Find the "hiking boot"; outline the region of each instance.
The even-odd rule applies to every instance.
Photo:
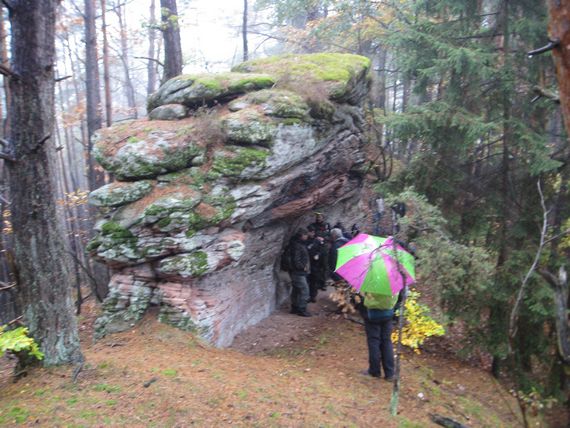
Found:
[[[375,378],[379,378],[380,377],[379,373],[378,375],[374,375],[369,372],[368,369],[365,369],[360,372],[361,375],[375,377]]]
[[[299,316],[306,317],[311,317],[312,315],[312,314],[305,310],[306,311],[301,312],[297,312],[298,317]]]
[[[299,312],[298,308],[294,307],[291,307],[290,311],[288,312],[291,314],[298,314]]]

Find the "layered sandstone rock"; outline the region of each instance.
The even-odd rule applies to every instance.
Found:
[[[361,104],[369,88],[369,60],[360,56],[338,54],[287,55],[247,62],[238,66],[234,72],[217,75],[179,76],[165,83],[149,100],[149,120],[128,121],[103,130],[96,136],[94,153],[100,164],[118,180],[91,193],[90,200],[101,212],[97,235],[88,246],[92,255],[112,267],[115,273],[110,281],[110,293],[104,304],[105,313],[97,322],[97,335],[127,329],[142,316],[150,305],[158,305],[161,321],[198,332],[202,337],[219,346],[229,345],[238,331],[268,316],[288,294],[286,284],[279,280],[278,259],[282,248],[296,226],[309,222],[312,210],[317,208],[338,219],[353,220],[362,215],[358,202],[362,180],[363,148],[363,122]]]

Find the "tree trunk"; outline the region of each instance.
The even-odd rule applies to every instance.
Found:
[[[242,33],[243,47],[243,60],[244,62],[248,60],[249,55],[248,48],[248,40],[247,36],[248,26],[248,0],[244,0],[243,17]]]
[[[94,132],[102,127],[101,106],[101,100],[99,90],[99,76],[98,61],[97,44],[95,20],[95,0],[85,0],[85,35],[86,57],[85,64],[86,86],[87,133],[87,143],[88,177],[90,190],[94,190],[99,187],[105,184],[104,173],[101,168],[96,168],[94,160],[91,155],[92,149],[92,145],[91,140]]]
[[[156,43],[156,24],[155,0],[151,0],[150,7],[149,16],[150,14],[149,23],[149,48],[148,52],[147,73],[147,95],[150,96],[156,90],[156,86],[157,74],[155,61],[156,57],[155,45]]]
[[[125,9],[123,4],[121,4],[115,8],[119,23],[121,53],[120,57],[123,65],[125,79],[124,84],[125,94],[129,111],[129,115],[131,119],[136,119],[138,116],[135,99],[135,92],[130,73],[128,48],[127,25],[125,17]]]
[[[12,98],[9,108],[11,125],[10,138],[17,161],[8,163],[9,181],[15,253],[18,270],[18,285],[23,306],[23,320],[45,355],[44,364],[51,365],[79,362],[83,359],[80,348],[76,320],[73,314],[69,257],[65,250],[60,218],[61,212],[56,208],[55,193],[56,163],[53,133],[54,95],[55,23],[57,0],[20,0],[11,2],[12,8],[10,12],[12,68],[17,77],[10,80]]]
[[[103,36],[103,68],[104,84],[105,106],[105,114],[106,126],[110,127],[112,123],[112,107],[111,86],[110,82],[109,59],[109,50],[106,19],[106,0],[101,0],[101,28]]]
[[[560,102],[566,130],[570,133],[570,0],[548,0],[549,16],[549,35],[552,40],[557,39],[560,43],[558,47],[553,50],[553,55],[555,64],[560,96]]]
[[[7,42],[6,44],[7,36],[5,27],[4,16],[4,10],[5,9],[1,8],[0,19],[0,62],[3,66],[8,67]],[[8,80],[3,76],[4,100],[4,105],[8,106],[10,101],[10,94]],[[1,131],[1,136],[7,135],[9,131],[7,127],[8,121],[7,117],[3,124]],[[1,102],[0,105],[0,120],[3,120],[3,107]]]
[[[162,29],[164,42],[164,51],[165,55],[164,66],[164,71],[162,81],[164,82],[171,78],[181,74],[183,65],[182,56],[181,43],[176,0],[160,0],[161,8]]]

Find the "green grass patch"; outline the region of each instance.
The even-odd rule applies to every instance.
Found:
[[[19,424],[25,423],[29,416],[29,412],[25,409],[20,407],[13,407],[8,410],[0,412],[0,425],[10,425],[14,423]]]
[[[173,377],[177,376],[177,370],[173,369],[166,369],[162,371],[162,373],[164,376]]]
[[[119,386],[106,384],[98,384],[93,387],[94,391],[111,393],[118,392],[119,392],[121,388]]]

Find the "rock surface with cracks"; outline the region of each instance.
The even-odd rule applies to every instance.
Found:
[[[288,295],[287,285],[278,276],[278,261],[282,248],[297,226],[312,221],[311,213],[315,208],[351,219],[357,217],[364,159],[362,103],[369,89],[369,60],[363,57],[343,54],[313,54],[275,57],[242,63],[231,72],[217,75],[178,76],[165,83],[149,100],[149,119],[121,123],[102,130],[94,137],[94,154],[99,163],[118,180],[91,193],[90,202],[101,210],[96,235],[87,247],[91,255],[114,269],[109,294],[104,303],[104,314],[96,321],[97,336],[127,329],[140,319],[150,305],[159,305],[159,320],[186,329],[193,330],[216,346],[228,346],[238,332],[268,316]]]

